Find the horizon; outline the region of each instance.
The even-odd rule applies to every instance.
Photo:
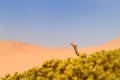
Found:
[[[94,0],[92,1],[86,0],[88,1],[81,1],[65,0],[67,1],[62,0],[58,1],[53,0],[51,1],[47,0],[45,1],[31,0],[19,1],[11,0],[9,1],[0,1],[0,37],[1,35],[0,40],[10,40],[23,42],[30,43],[35,45],[51,47],[56,47],[69,46],[72,41],[76,42],[80,47],[84,47],[98,45],[114,39],[118,37],[120,37],[120,22],[119,24],[120,18],[120,10],[119,12],[120,4],[119,6],[120,1],[108,1],[110,0],[102,1],[104,0],[98,1]]]
[[[17,43],[17,44],[24,45],[22,44],[26,45],[39,47],[48,48],[70,48],[71,47],[72,49],[71,44],[72,42],[67,45],[69,46],[61,46],[57,47],[53,46],[46,46],[34,44],[26,42],[19,41],[11,40],[0,40],[1,45],[2,44],[5,43],[5,44],[9,44],[13,45]],[[77,44],[79,47],[80,48],[88,48],[101,46],[106,45],[115,44],[113,45],[118,44],[119,44],[120,40],[120,37],[115,38],[113,39],[100,44],[89,46],[83,47],[85,46],[80,46]],[[75,44],[77,43],[75,42],[74,42]],[[4,45],[4,46],[5,46],[6,45]]]

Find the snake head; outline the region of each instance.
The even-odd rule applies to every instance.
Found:
[[[77,47],[77,45],[73,42],[70,44],[74,47]]]

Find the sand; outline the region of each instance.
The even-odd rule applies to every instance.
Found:
[[[44,61],[52,59],[67,59],[69,57],[77,57],[77,56],[74,51],[72,47],[70,48],[49,48],[37,46],[33,45],[20,42],[10,41],[0,41],[0,76],[2,76],[8,73],[13,74],[15,72],[24,72],[22,71],[27,70],[31,68],[36,66],[40,66]],[[85,53],[90,54],[97,51],[104,50],[108,50],[119,49],[120,47],[120,38],[118,38],[116,39],[111,41],[104,44],[98,46],[85,48],[81,48],[79,49],[81,53]]]

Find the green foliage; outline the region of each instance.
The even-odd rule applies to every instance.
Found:
[[[12,76],[8,74],[0,79],[3,80],[120,80],[120,49],[119,50],[109,51],[103,51],[94,53],[89,56],[88,56],[85,54],[81,54],[79,57],[75,58],[69,58],[66,60],[53,60],[47,61],[40,67],[34,67],[34,68],[29,70],[22,73],[19,73],[17,72]]]

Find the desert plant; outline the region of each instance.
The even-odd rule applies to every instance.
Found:
[[[106,51],[96,52],[94,53],[89,56],[88,56],[84,54],[79,55],[77,58],[72,58],[72,57],[65,60],[50,60],[45,62],[42,66],[38,67],[34,67],[34,68],[29,70],[22,73],[16,73],[12,76],[13,75],[7,75],[1,78],[0,80],[120,80],[120,63],[120,49],[111,51]]]

